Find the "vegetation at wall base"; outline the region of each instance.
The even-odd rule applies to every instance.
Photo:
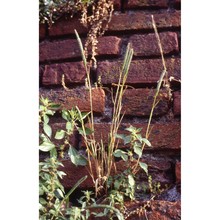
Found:
[[[145,146],[152,147],[148,139],[149,134],[147,129],[146,136],[142,137],[140,133],[141,128],[136,128],[131,125],[125,129],[130,134],[126,135],[118,134],[118,130],[123,118],[122,107],[122,98],[126,88],[126,81],[133,54],[133,49],[128,44],[123,64],[119,72],[119,80],[116,86],[115,92],[112,92],[113,110],[113,114],[109,136],[109,142],[107,146],[103,145],[103,141],[99,142],[95,139],[94,118],[93,114],[92,91],[92,85],[90,77],[90,70],[91,66],[88,62],[78,33],[76,32],[77,39],[80,47],[87,78],[87,87],[90,98],[90,112],[84,113],[76,106],[69,110],[60,110],[60,105],[55,103],[50,102],[47,98],[41,97],[40,101],[39,116],[40,127],[42,131],[40,134],[40,150],[44,152],[49,152],[49,157],[39,164],[39,185],[40,219],[89,219],[91,215],[98,217],[106,216],[109,219],[116,217],[120,220],[129,215],[126,210],[124,204],[125,200],[135,200],[135,192],[137,187],[136,180],[136,174],[141,168],[148,177],[148,192],[152,194],[152,198],[160,192],[160,184],[156,185],[152,183],[152,178],[148,172],[148,165],[140,160]],[[72,163],[77,166],[88,166],[88,173],[93,180],[94,188],[94,192],[84,191],[84,196],[78,199],[81,206],[73,206],[69,201],[70,196],[82,182],[86,180],[87,176],[80,179],[67,194],[59,180],[65,176],[64,172],[59,170],[59,167],[64,165],[61,162],[66,148],[68,148],[68,154]],[[82,136],[86,146],[87,157],[78,152],[70,143],[70,138],[73,134],[77,130]],[[66,129],[60,129],[54,132],[49,124],[51,118],[57,111],[61,112],[62,117],[66,124]],[[155,107],[158,102],[157,97],[165,75],[166,69],[162,73],[158,84],[158,88],[155,95],[149,122],[150,122]],[[124,161],[125,167],[124,171],[120,173],[116,170],[116,159]],[[118,149],[119,140],[122,140],[125,146],[128,146],[127,150]],[[58,146],[52,142],[52,137],[58,140],[62,140],[63,143]],[[63,85],[64,89],[68,89],[65,84],[64,78]],[[115,168],[115,175],[111,174]],[[89,126],[85,122],[89,121]]]

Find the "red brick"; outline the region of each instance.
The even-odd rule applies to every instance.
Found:
[[[180,149],[181,143],[181,127],[180,123],[176,122],[172,123],[160,124],[152,124],[151,127],[152,129],[149,136],[149,140],[154,148],[163,149]]]
[[[44,24],[39,24],[39,38],[41,39],[45,38],[46,32],[46,25]]]
[[[153,102],[153,97],[155,93],[155,89],[149,90],[151,89],[127,89],[124,94],[122,101],[122,113],[125,113],[125,115],[138,116],[149,116],[150,114]],[[161,97],[159,102],[155,107],[153,116],[159,116],[163,115],[167,113],[169,109],[169,101],[167,97],[166,99],[166,93],[164,92],[160,92]]]
[[[155,200],[151,200],[147,202],[140,202],[134,201],[136,202],[126,202],[125,206],[126,206],[128,213],[142,207],[146,206],[146,212],[142,211],[143,212],[135,213],[135,212],[126,219],[131,220],[143,219],[154,220],[172,220],[170,219],[180,220],[181,218],[181,202],[179,201],[174,202]]]
[[[81,188],[93,188],[94,184],[88,172],[89,167],[87,166],[76,166],[69,160],[71,159],[64,159],[66,160],[62,160],[64,167],[60,167],[60,170],[64,171],[67,175],[63,177],[65,178],[61,181],[65,188],[70,188],[81,178],[87,175],[89,177],[78,187]],[[169,179],[165,177],[163,177],[164,172],[167,172],[170,168],[171,166],[169,162],[165,160],[160,160],[160,163],[162,162],[163,164],[159,164],[159,162],[153,161],[151,160],[145,161],[141,160],[148,163],[149,169],[152,167],[157,170],[157,172],[152,173],[158,180],[159,178],[163,181],[160,183],[170,183]],[[121,173],[125,170],[127,165],[124,161],[118,161],[120,162],[116,162],[117,172],[117,173]],[[93,170],[95,175],[95,167],[93,162],[92,164]],[[112,174],[116,173],[115,172],[113,168],[112,170]],[[141,174],[141,170],[137,173]],[[163,171],[161,172],[157,173],[159,172],[158,171]],[[159,165],[159,170],[158,168]]]
[[[43,85],[61,85],[62,83],[62,76],[64,73],[65,78],[65,82],[66,84],[83,83],[85,82],[86,74],[84,66],[82,62],[68,62],[66,63],[46,65],[45,64],[45,68],[42,79]]]
[[[89,92],[87,89],[71,89],[70,91],[66,91],[63,89],[53,89],[55,90],[40,89],[40,96],[46,97],[53,102],[61,104],[61,108],[64,109],[72,109],[73,106],[78,106],[78,107],[81,111],[88,112],[90,111],[90,107]],[[93,112],[104,112],[105,106],[105,94],[104,90],[100,89],[93,89],[92,92]]]
[[[61,170],[66,173],[66,174],[61,181],[62,185],[66,188],[71,188],[76,184],[78,180],[86,176],[87,174],[87,179],[79,185],[79,188],[90,188],[94,187],[94,185],[91,177],[88,172],[88,167],[84,166],[75,166],[69,159],[67,160],[62,160],[61,162],[63,163],[64,167],[60,167],[59,170]]]
[[[173,101],[173,112],[175,116],[177,116],[181,115],[181,95],[180,91],[176,91],[178,92],[174,92],[173,95],[174,100]]]
[[[156,0],[152,1],[144,0],[146,1],[142,0],[129,0],[128,2],[124,4],[124,9],[138,8],[147,7],[161,7],[163,8],[168,6],[167,4],[167,0]],[[116,9],[120,9],[121,4],[121,0],[114,0],[114,8]]]
[[[145,11],[131,11],[123,13],[117,11],[117,12],[113,14],[112,19],[107,30],[107,31],[114,31],[137,30],[151,30],[153,29],[152,25],[152,21],[151,14]],[[84,34],[88,32],[88,31],[79,21],[77,17],[74,17],[66,20],[64,19],[58,20],[55,24],[54,23],[49,31],[49,35],[52,36],[71,35],[75,36],[74,28],[80,34]],[[157,28],[162,28],[179,27],[181,26],[180,15],[181,15],[179,11],[173,12],[165,12],[158,14],[154,14],[154,18],[157,26]],[[163,4],[165,8],[165,0],[161,0],[156,2],[143,1],[139,0],[138,2],[139,6],[137,7],[142,7],[141,4],[148,6],[152,6],[154,3],[159,6],[163,7]],[[128,8],[132,8],[135,7],[135,1],[129,1]],[[117,0],[115,4],[117,10],[121,7],[118,5]]]
[[[179,183],[181,182],[181,162],[177,162],[175,168],[176,182]]]
[[[140,84],[145,83],[152,84],[152,83],[156,84],[159,79],[163,69],[163,67],[161,59],[149,59],[145,60],[133,60],[131,63],[129,70],[128,77],[126,83],[129,84]],[[111,62],[107,61],[102,61],[104,62],[98,62],[98,66],[97,70],[98,76],[101,76],[101,80],[102,84],[106,84],[117,83],[118,81],[119,74],[119,70],[122,66],[122,62],[120,61],[115,61]],[[168,72],[168,77],[173,76],[177,79],[180,79],[180,74],[181,70],[180,65],[180,59],[176,58],[177,59],[166,59],[166,64]]]
[[[155,34],[150,34],[146,35],[135,35],[131,36],[129,41],[132,45],[134,50],[134,56],[145,56],[160,55],[160,52],[157,40]],[[159,34],[163,50],[163,53],[166,54],[174,53],[179,51],[178,45],[178,41],[177,34],[173,32],[164,32]]]
[[[116,31],[135,30],[153,30],[151,14],[148,13],[150,12],[142,11],[130,11],[128,12],[122,13],[118,12],[113,15],[111,21],[109,25],[108,31]],[[179,11],[174,11],[176,12],[166,12],[158,14],[154,14],[154,18],[156,25],[158,29],[163,28],[179,27],[181,26],[180,15],[181,15]]]
[[[49,30],[49,36],[55,36],[66,35],[70,34],[74,36],[75,36],[75,34],[74,30],[76,29],[79,35],[82,34],[84,34],[88,32],[88,30],[84,25],[80,23],[79,17],[73,16],[75,17],[66,19],[64,18],[60,19],[53,24]]]
[[[40,51],[39,49],[40,55],[40,62],[44,61],[57,60],[74,58],[81,57],[81,54],[77,40],[71,39],[66,40],[54,41],[48,42],[50,41],[44,41],[40,43]],[[108,36],[104,37],[99,38],[98,48],[97,53],[99,55],[119,55],[120,53],[120,45],[121,39],[116,37]]]
[[[154,148],[147,148],[146,146],[146,150],[171,149],[180,149],[181,139],[181,127],[179,122],[174,122],[170,123],[156,124],[151,124],[151,131],[149,136],[149,140]],[[108,136],[110,129],[110,124],[107,124],[101,123],[99,124],[95,124],[95,138],[97,142],[101,142],[101,138],[104,144],[108,144]],[[145,124],[136,123],[131,125],[138,128],[142,128],[142,129],[141,133],[144,138],[146,131],[147,127],[147,123]],[[123,125],[122,123],[118,132],[119,134],[123,133],[128,134],[128,132],[124,130],[127,127],[129,127],[129,124],[123,123]],[[120,143],[120,147],[123,147],[121,141]]]

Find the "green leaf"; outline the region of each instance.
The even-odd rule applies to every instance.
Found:
[[[49,106],[49,107],[51,110],[55,110],[55,111],[60,109],[61,107],[61,105],[59,104],[54,103],[50,103]]]
[[[140,162],[139,163],[140,167],[145,171],[148,176],[148,165],[146,163]]]
[[[39,147],[41,151],[47,152],[53,149],[55,146],[53,143],[49,142],[43,142]]]
[[[81,120],[82,120],[88,117],[91,112],[87,112],[89,113],[81,113]]]
[[[128,159],[128,156],[126,152],[119,149],[116,149],[114,153],[112,154],[116,157],[120,157],[125,161],[129,160]]]
[[[50,157],[53,158],[51,157],[57,158],[57,152],[56,148],[54,148],[50,150]]]
[[[131,126],[125,129],[126,130],[132,133],[133,132],[136,130],[135,127],[134,127],[130,125]]]
[[[47,110],[46,113],[48,115],[54,115],[55,112],[51,110]]]
[[[57,171],[57,175],[62,179],[64,175],[65,176],[67,174],[62,171]]]
[[[117,191],[119,189],[120,185],[121,185],[119,180],[116,179],[114,182],[114,187]]]
[[[132,175],[129,174],[128,177],[128,182],[131,187],[133,187],[135,185],[135,181]]]
[[[69,148],[68,155],[70,156],[71,162],[77,166],[79,165],[83,166],[87,165],[87,161],[86,158],[79,154],[77,150],[74,148],[70,146]]]
[[[140,146],[136,144],[134,146],[134,151],[140,158],[142,155],[142,150]]]
[[[63,130],[58,130],[55,135],[55,139],[60,140],[64,138],[65,136],[65,131]]]
[[[123,140],[125,145],[131,142],[131,136],[130,135],[126,136],[125,134],[116,134],[115,137]]]
[[[64,198],[64,194],[63,193],[60,189],[56,189],[54,192],[57,198],[60,199]]]
[[[120,139],[124,139],[125,138],[125,134],[115,134],[115,137]]]
[[[71,119],[69,112],[67,110],[63,110],[62,113],[63,120],[64,118],[66,121],[70,121]]]
[[[48,136],[49,137],[51,138],[52,133],[52,129],[51,128],[48,124],[44,124],[43,129],[44,131]]]
[[[97,214],[96,213],[95,217],[102,217],[107,215],[103,212],[101,212]]]
[[[151,143],[145,138],[142,138],[142,140],[147,146],[152,147]]]
[[[45,113],[43,116],[44,124],[48,124],[49,120],[49,118]]]
[[[92,134],[94,132],[89,128],[85,127],[84,131],[85,129],[85,134],[84,133],[84,132],[82,128],[78,128],[79,133],[82,135],[88,135]]]
[[[44,198],[40,197],[39,200],[40,204],[45,205],[47,204],[47,202]]]
[[[66,129],[69,130],[73,130],[73,124],[72,123],[68,121],[66,124]]]
[[[141,134],[137,134],[135,135],[137,139],[141,142],[142,142],[142,138]]]
[[[45,134],[41,133],[40,135],[40,139],[44,142],[46,142],[50,141],[49,136],[48,138]]]

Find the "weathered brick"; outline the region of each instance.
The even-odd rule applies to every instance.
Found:
[[[174,122],[170,123],[156,124],[151,124],[151,131],[149,136],[149,140],[151,143],[153,147],[151,148],[144,148],[147,150],[169,149],[180,149],[181,139],[181,127],[179,122]],[[98,143],[102,140],[104,144],[108,144],[108,136],[110,129],[110,124],[98,123],[94,125],[95,134],[95,138]],[[138,123],[137,125],[136,123],[131,125],[138,128],[142,128],[141,133],[144,138],[146,132],[147,126],[147,124],[142,124]],[[128,132],[124,130],[127,127],[129,127],[129,124],[123,123],[120,127],[118,133],[120,134],[125,133],[123,134],[128,134]],[[121,141],[120,143],[120,147],[123,147]]]
[[[39,51],[40,53],[40,61],[43,62],[43,61],[58,60],[74,58],[81,57],[81,54],[79,46],[77,40],[73,39],[67,39],[69,40],[51,41],[53,42],[45,41],[41,42]],[[119,55],[120,53],[120,45],[121,39],[117,37],[110,36],[100,37],[99,40],[97,52],[97,55]]]
[[[75,166],[69,159],[67,160],[63,160],[61,161],[64,166],[63,168],[62,166],[58,169],[66,173],[66,175],[60,180],[62,184],[65,188],[71,188],[76,184],[78,180],[86,176],[87,176],[87,179],[83,182],[80,184],[79,188],[90,188],[94,187],[94,184],[91,177],[88,172],[88,167],[84,166]]]
[[[46,32],[46,25],[44,24],[39,24],[39,38],[41,39],[45,38]]]
[[[136,8],[149,7],[161,7],[163,8],[168,6],[167,4],[167,0],[156,0],[152,1],[144,0],[129,0],[128,2],[124,4],[124,9]],[[114,6],[117,8],[119,8],[121,1],[122,0],[114,0]]]
[[[181,162],[177,162],[175,168],[176,182],[179,183],[181,182]]]
[[[153,98],[155,93],[155,89],[149,90],[151,89],[127,89],[124,94],[123,96],[122,103],[122,113],[125,113],[125,115],[138,116],[149,116],[150,114],[153,102]],[[168,95],[164,92],[160,92],[159,97],[160,95],[160,100],[156,107],[155,107],[153,116],[159,116],[163,115],[167,113],[169,109],[169,101],[167,97],[165,96]]]
[[[152,21],[151,14],[145,11],[131,11],[123,13],[117,11],[117,12],[113,14],[112,19],[107,30],[107,31],[114,31],[137,30],[151,30],[153,29],[152,25]],[[54,24],[52,26],[49,30],[49,35],[52,36],[71,35],[75,36],[74,28],[80,34],[84,34],[89,31],[79,22],[78,18],[74,17],[66,20],[64,19],[59,20]],[[161,28],[180,27],[181,24],[180,19],[180,14],[179,10],[174,12],[165,12],[157,14],[154,14],[154,18],[157,26],[157,28]],[[165,0],[154,2],[144,1],[138,0],[140,6],[142,4],[148,6],[152,6],[154,3],[159,5],[160,3],[162,8],[162,5]],[[135,1],[129,1],[128,8],[131,8],[135,6]],[[114,4],[118,10],[120,8],[119,4]]]
[[[73,106],[78,106],[78,108],[82,111],[88,112],[91,110],[90,107],[89,91],[86,89],[71,89],[70,91],[66,91],[63,89],[56,89],[52,90],[44,89],[40,89],[40,96],[46,97],[53,102],[61,104],[61,108],[64,109],[72,109]],[[104,112],[105,106],[105,94],[104,90],[100,89],[93,89],[92,92],[93,112]]]
[[[134,56],[145,56],[160,55],[160,52],[157,40],[155,34],[150,34],[146,35],[134,35],[130,37],[129,41],[132,45],[134,50]],[[178,41],[177,34],[173,32],[164,32],[159,34],[163,50],[163,53],[166,54],[175,53],[179,51],[178,45]]]
[[[86,72],[84,66],[82,62],[67,62],[65,63],[57,64],[45,65],[45,67],[42,78],[43,85],[61,85],[62,83],[62,76],[64,73],[65,78],[65,82],[66,84],[83,83],[85,82],[86,74]]]
[[[153,30],[151,14],[145,11],[135,11],[129,12],[131,11],[123,13],[118,12],[113,15],[111,21],[109,25],[108,31],[117,31],[136,30]],[[179,11],[171,12],[166,12],[158,14],[154,14],[154,18],[156,25],[158,29],[163,28],[179,27],[181,26],[180,15],[181,15]]]
[[[161,59],[148,59],[146,60],[133,60],[131,63],[129,70],[128,77],[126,83],[129,84],[141,84],[145,83],[150,84],[156,84],[159,79],[163,69],[163,67]],[[117,83],[119,78],[119,70],[122,66],[122,62],[118,61],[108,62],[110,61],[104,61],[102,62],[98,62],[97,74],[101,77],[101,80],[102,84],[106,84]],[[166,59],[166,64],[168,72],[168,77],[172,76],[176,78],[176,79],[180,79],[180,74],[181,70],[180,65],[180,60],[181,59],[178,58],[174,59]]]
[[[178,92],[174,92],[173,95],[173,112],[175,116],[179,116],[181,113],[181,95],[180,91],[176,91]]]
[[[76,166],[69,160],[71,159],[64,159],[66,160],[62,160],[64,167],[60,167],[60,170],[64,171],[67,175],[63,177],[61,181],[65,188],[70,188],[81,178],[87,175],[89,177],[78,187],[81,188],[93,188],[94,184],[88,172],[89,167],[87,166]],[[169,161],[160,159],[156,161],[150,160],[144,161],[143,159],[142,162],[147,162],[150,171],[152,166],[157,171],[151,171],[151,175],[155,176],[155,180],[159,181],[160,179],[162,184],[171,183],[171,181],[169,178],[165,176],[165,172],[166,172],[170,169],[171,165]],[[120,162],[116,162],[117,172],[118,173],[120,173],[124,171],[127,167],[126,163],[123,161],[118,161]],[[94,174],[96,173],[94,164],[93,162],[91,163]],[[142,171],[141,169],[137,174],[141,175]],[[112,174],[114,174],[116,170],[112,169]],[[147,181],[147,180],[142,178],[142,180]],[[145,178],[147,178],[145,174]]]
[[[170,219],[180,220],[181,218],[181,202],[179,201],[174,202],[155,200],[149,200],[146,207],[146,212],[142,211],[137,213],[135,212],[126,219],[131,220],[144,219],[153,220],[172,220]],[[129,211],[137,210],[137,208],[144,207],[145,204],[146,206],[146,202],[138,202],[134,201],[136,202],[126,202],[126,204],[125,205],[129,214]],[[147,215],[147,219],[146,217]]]
[[[80,23],[79,17],[74,16],[73,18],[69,18],[67,19],[63,18],[57,21],[53,24],[49,30],[49,36],[55,36],[66,35],[70,34],[74,36],[75,36],[75,34],[74,30],[76,29],[79,35],[82,34],[84,34],[88,32],[88,30],[84,25]]]

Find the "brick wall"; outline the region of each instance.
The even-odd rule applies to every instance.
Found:
[[[181,22],[180,0],[130,0],[122,6],[120,0],[115,0],[115,10],[109,27],[104,36],[99,37],[97,61],[98,66],[92,77],[94,83],[100,75],[101,77],[103,86],[110,88],[113,83],[117,82],[117,69],[123,60],[123,56],[126,46],[130,42],[134,49],[134,54],[129,73],[127,83],[131,86],[126,92],[123,99],[123,108],[125,111],[125,116],[121,127],[123,128],[130,123],[135,126],[143,128],[143,133],[146,128],[152,100],[152,95],[155,88],[163,67],[160,57],[160,53],[151,22],[151,14],[153,14],[161,39],[169,76],[173,76],[176,80],[172,81],[171,85],[172,93],[171,101],[164,97],[155,110],[155,114],[153,118],[150,140],[155,148],[145,151],[145,156],[152,164],[152,172],[156,173],[158,179],[165,183],[179,184],[180,180],[180,163],[181,125],[180,123],[181,111],[180,101],[181,97],[180,82],[181,72],[180,56],[181,52],[180,34]],[[89,111],[89,105],[88,92],[84,89],[85,73],[81,60],[80,50],[74,35],[74,30],[76,28],[83,42],[86,36],[87,29],[80,24],[77,16],[69,19],[60,19],[49,29],[44,25],[40,25],[39,34],[40,38],[39,49],[40,73],[40,94],[46,96],[52,100],[62,104],[63,108],[70,108],[74,105],[78,105],[81,110],[85,111]],[[98,88],[93,90],[93,97],[96,127],[97,129],[97,138],[103,137],[105,142],[107,138],[107,133],[111,119],[111,101],[109,93],[106,90]],[[65,74],[66,85],[73,90],[67,92],[62,87],[61,82],[62,74]],[[76,136],[74,140],[78,148],[83,145],[80,137]],[[57,127],[59,125],[59,117],[53,120]],[[160,166],[155,165],[155,161],[159,161]],[[65,185],[68,187],[68,178]]]

